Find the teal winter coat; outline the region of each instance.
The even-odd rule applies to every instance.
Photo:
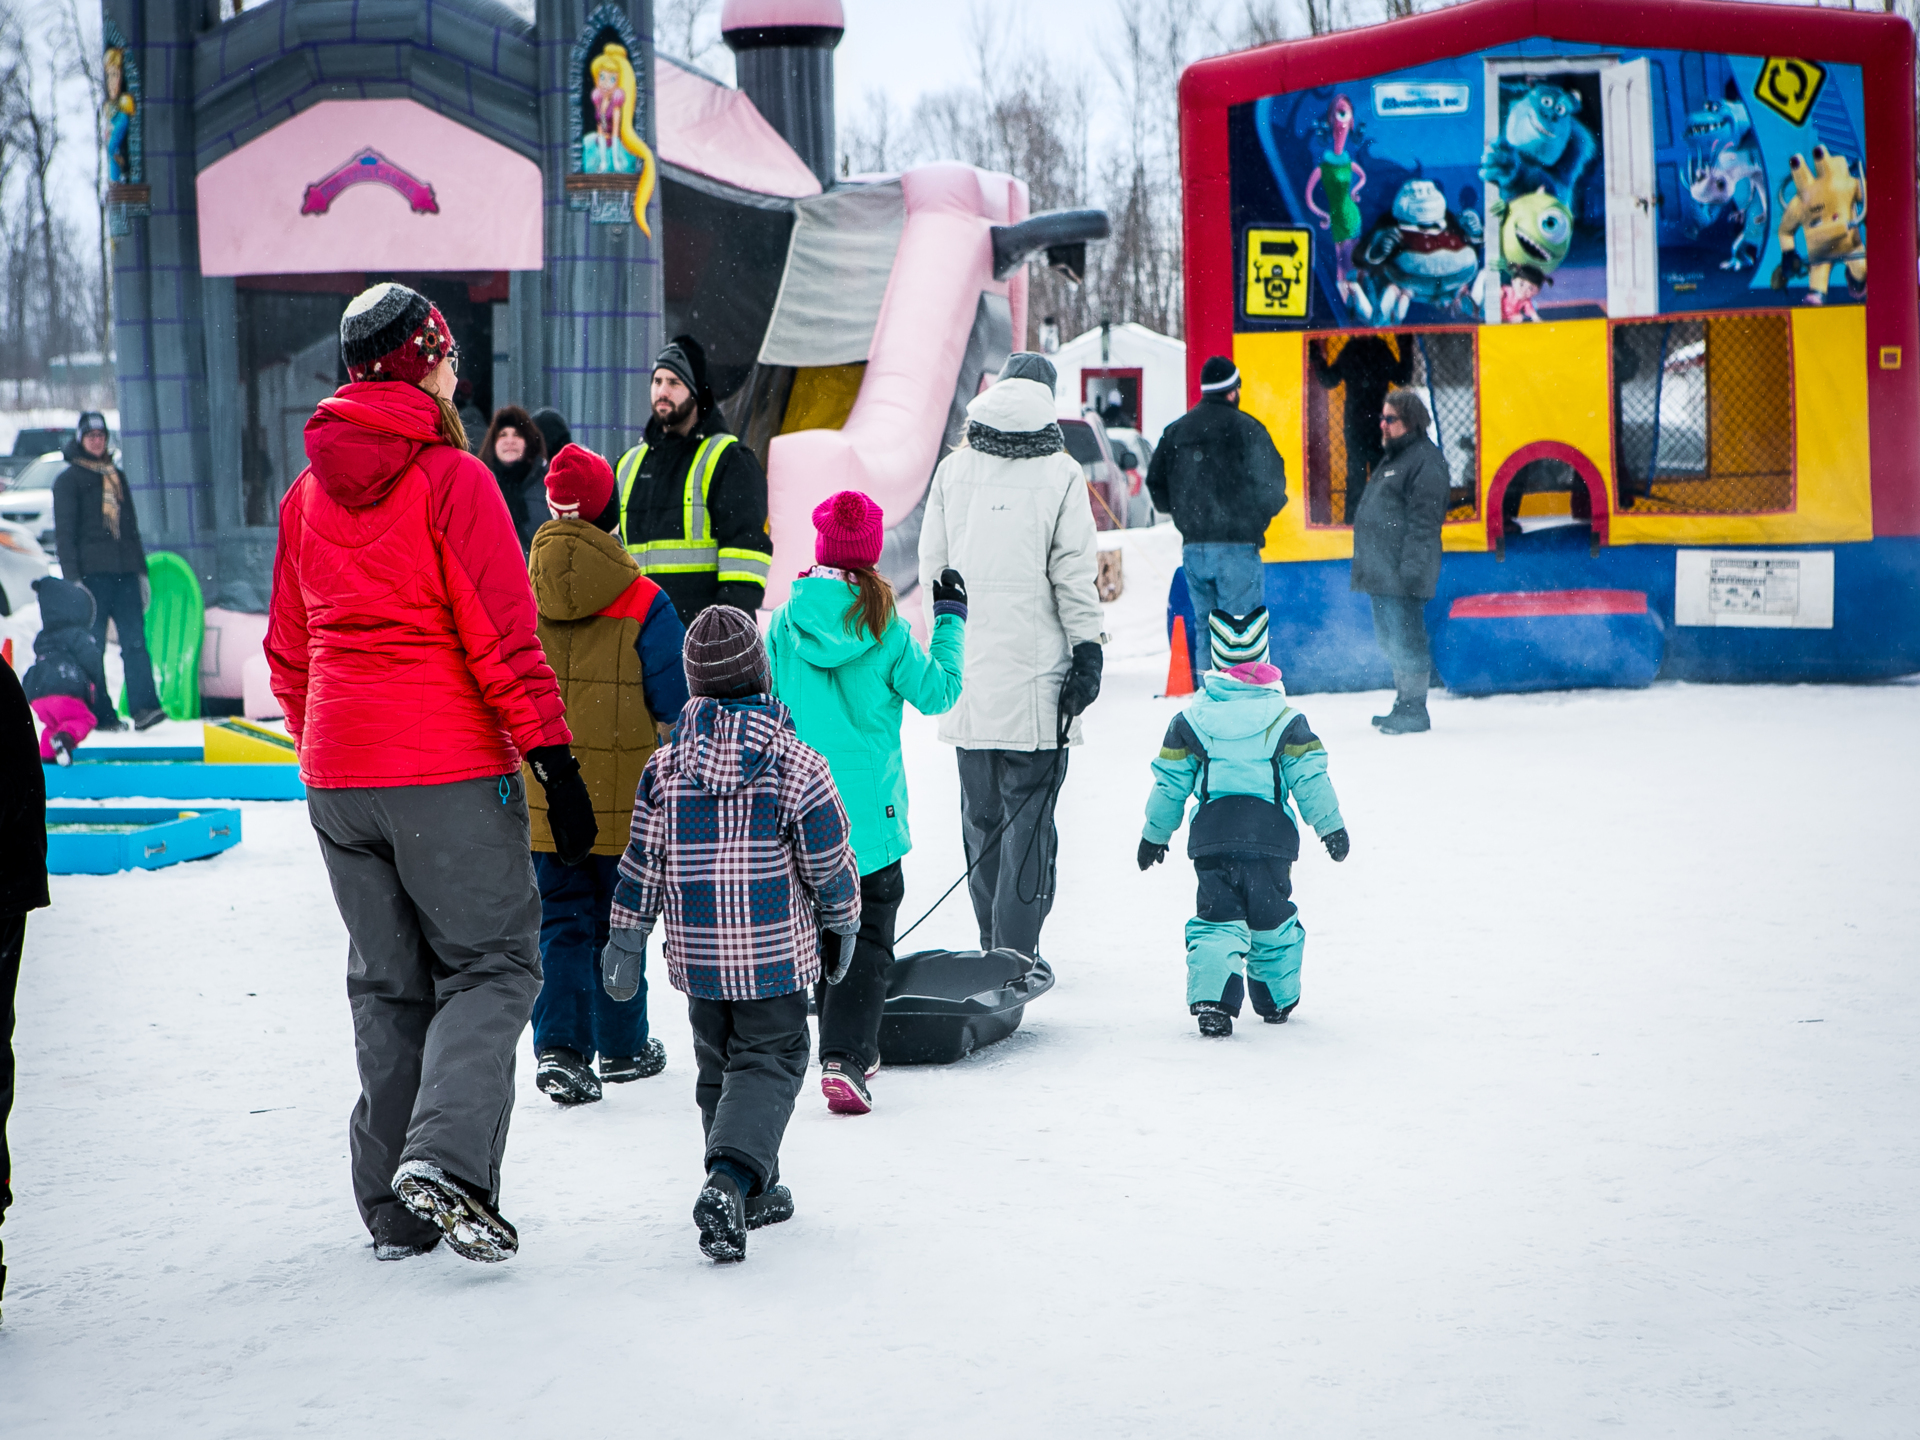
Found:
[[[1151,767],[1154,782],[1146,807],[1145,839],[1166,845],[1184,820],[1189,797],[1199,797],[1187,845],[1189,856],[1261,855],[1290,861],[1298,857],[1298,838],[1288,801],[1321,838],[1345,827],[1327,770],[1327,753],[1301,713],[1292,708],[1281,685],[1259,686],[1217,671],[1206,674],[1204,693],[1176,716]]]
[[[794,583],[789,600],[774,613],[767,636],[774,695],[788,707],[801,740],[825,756],[851,824],[851,837],[859,872],[866,876],[899,860],[909,851],[908,797],[900,739],[904,703],[929,716],[947,712],[961,695],[965,621],[957,615],[941,615],[934,620],[930,649],[923,649],[897,614],[877,642],[860,624],[850,629],[845,617],[855,593],[847,582],[830,576],[807,576]]]

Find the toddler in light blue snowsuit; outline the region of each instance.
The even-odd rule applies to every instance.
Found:
[[[1249,656],[1266,653],[1266,614],[1263,606],[1242,620],[1217,610],[1209,618],[1215,668],[1204,676],[1204,691],[1172,721],[1156,759],[1138,860],[1142,871],[1164,859],[1170,839],[1185,817],[1188,799],[1197,796],[1187,847],[1198,878],[1197,915],[1187,923],[1188,1003],[1204,1035],[1229,1036],[1244,992],[1267,1023],[1284,1023],[1299,999],[1304,932],[1291,899],[1290,868],[1300,848],[1288,800],[1321,839],[1336,862],[1346,858],[1348,841],[1322,743],[1287,699],[1279,669]]]

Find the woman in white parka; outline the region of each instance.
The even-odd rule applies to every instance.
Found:
[[[1068,454],[1055,417],[1055,367],[1040,354],[1015,353],[995,384],[968,404],[967,444],[941,462],[930,485],[920,539],[919,572],[927,591],[948,566],[966,575],[970,628],[960,701],[940,720],[939,738],[958,747],[963,836],[972,870],[969,885],[983,949],[1006,947],[1037,956],[1041,928],[1053,902],[1056,842],[1052,808],[1066,770],[1066,745],[1080,744],[1079,717],[1100,692],[1103,620],[1097,593],[1095,529],[1083,471]]]

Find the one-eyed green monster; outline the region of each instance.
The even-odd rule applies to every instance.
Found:
[[[1494,266],[1503,275],[1510,275],[1523,266],[1537,271],[1543,276],[1551,276],[1566,259],[1573,239],[1573,217],[1569,208],[1546,187],[1508,200],[1494,193],[1488,208],[1500,240]]]

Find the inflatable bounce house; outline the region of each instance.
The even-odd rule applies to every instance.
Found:
[[[1266,535],[1267,588],[1275,657],[1295,690],[1384,688],[1391,675],[1372,638],[1367,597],[1349,592],[1353,507],[1379,454],[1379,401],[1394,383],[1422,392],[1453,481],[1439,593],[1427,610],[1437,670],[1461,693],[1686,680],[1848,680],[1920,671],[1920,292],[1916,286],[1913,32],[1897,17],[1785,6],[1615,0],[1477,0],[1355,32],[1264,47],[1195,64],[1181,79],[1190,394],[1207,355],[1232,354],[1244,376],[1242,406],[1268,426],[1287,465],[1289,501]],[[1170,613],[1186,611],[1184,580],[1176,579]]]
[[[533,24],[495,0],[265,0],[227,18],[206,0],[105,0],[108,141],[123,455],[151,548],[180,554],[207,600],[200,689],[213,700],[269,706],[261,655],[279,499],[305,463],[301,430],[317,402],[342,382],[336,323],[348,297],[380,279],[401,279],[435,300],[457,333],[469,420],[508,403],[558,409],[578,442],[617,457],[645,427],[652,360],[668,336],[689,331],[704,341],[724,413],[769,467],[775,605],[811,552],[810,508],[838,487],[863,487],[885,506],[894,576],[910,585],[920,506],[934,465],[960,432],[960,408],[1025,332],[1025,260],[1106,233],[1098,212],[1032,217],[1019,179],[950,163],[843,183],[834,175],[833,52],[845,26],[838,0],[726,0],[722,21],[741,89],[654,55],[648,0],[540,0]]]

